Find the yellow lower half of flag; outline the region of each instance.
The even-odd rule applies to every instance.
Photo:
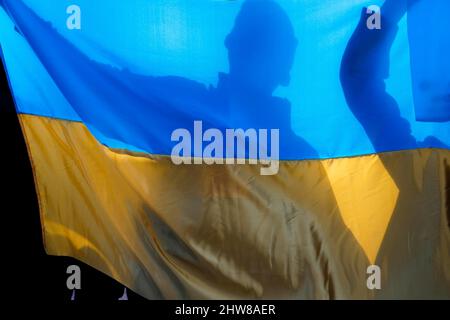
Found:
[[[272,176],[261,176],[258,165],[174,165],[169,156],[155,156],[110,149],[98,143],[82,123],[66,121],[28,115],[19,115],[31,159],[39,202],[44,243],[48,254],[74,257],[100,270],[149,299],[239,299],[244,298],[315,299],[450,298],[450,226],[449,222],[450,150],[421,149],[325,160],[281,161],[279,174]],[[381,289],[371,290],[367,287],[367,268],[374,264],[381,268]]]

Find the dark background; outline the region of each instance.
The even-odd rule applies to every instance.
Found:
[[[4,67],[2,62],[0,73],[0,127],[3,146],[0,150],[1,186],[2,204],[0,208],[3,246],[7,253],[0,261],[3,267],[7,269],[2,278],[11,284],[8,294],[11,298],[74,303],[70,300],[72,292],[65,286],[68,275],[66,271],[67,267],[73,264],[78,265],[81,270],[81,290],[77,290],[74,302],[116,301],[124,293],[124,286],[104,274],[73,258],[50,256],[46,254],[43,245],[37,197],[35,190],[33,175],[24,138],[19,123]],[[141,297],[127,289],[129,301],[145,301]]]

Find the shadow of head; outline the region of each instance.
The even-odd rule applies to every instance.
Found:
[[[290,81],[290,71],[292,67],[297,44],[293,27],[285,11],[274,0],[247,0],[242,6],[233,28],[225,41],[225,45],[228,50],[230,76],[235,85],[249,91],[267,94],[271,94],[279,86],[287,86]]]

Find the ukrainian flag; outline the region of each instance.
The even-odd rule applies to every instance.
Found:
[[[445,14],[450,8],[449,1],[335,0],[245,0],[228,1],[140,0],[76,1],[2,0],[0,10],[0,34],[1,52],[32,164],[38,197],[45,248],[48,254],[72,256],[104,272],[148,299],[239,299],[244,298],[313,299],[450,298],[450,142],[449,21]],[[172,161],[172,132],[178,128],[191,129],[198,119],[208,128],[279,129],[279,169],[276,175],[261,175],[258,164],[209,164],[175,165]],[[373,290],[367,286],[368,269],[372,264],[381,267],[381,289]],[[430,22],[415,28],[421,20]]]

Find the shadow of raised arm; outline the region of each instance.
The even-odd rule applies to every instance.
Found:
[[[406,12],[406,0],[387,1],[381,10],[382,14],[382,28],[371,30],[366,27],[366,21],[370,15],[364,9],[359,23],[347,45],[341,64],[340,77],[346,100],[352,112],[364,128],[374,147],[376,152],[412,148],[416,147],[416,140],[411,134],[409,122],[401,117],[398,105],[394,98],[386,90],[385,81],[389,76],[389,53],[398,29],[396,24]]]

